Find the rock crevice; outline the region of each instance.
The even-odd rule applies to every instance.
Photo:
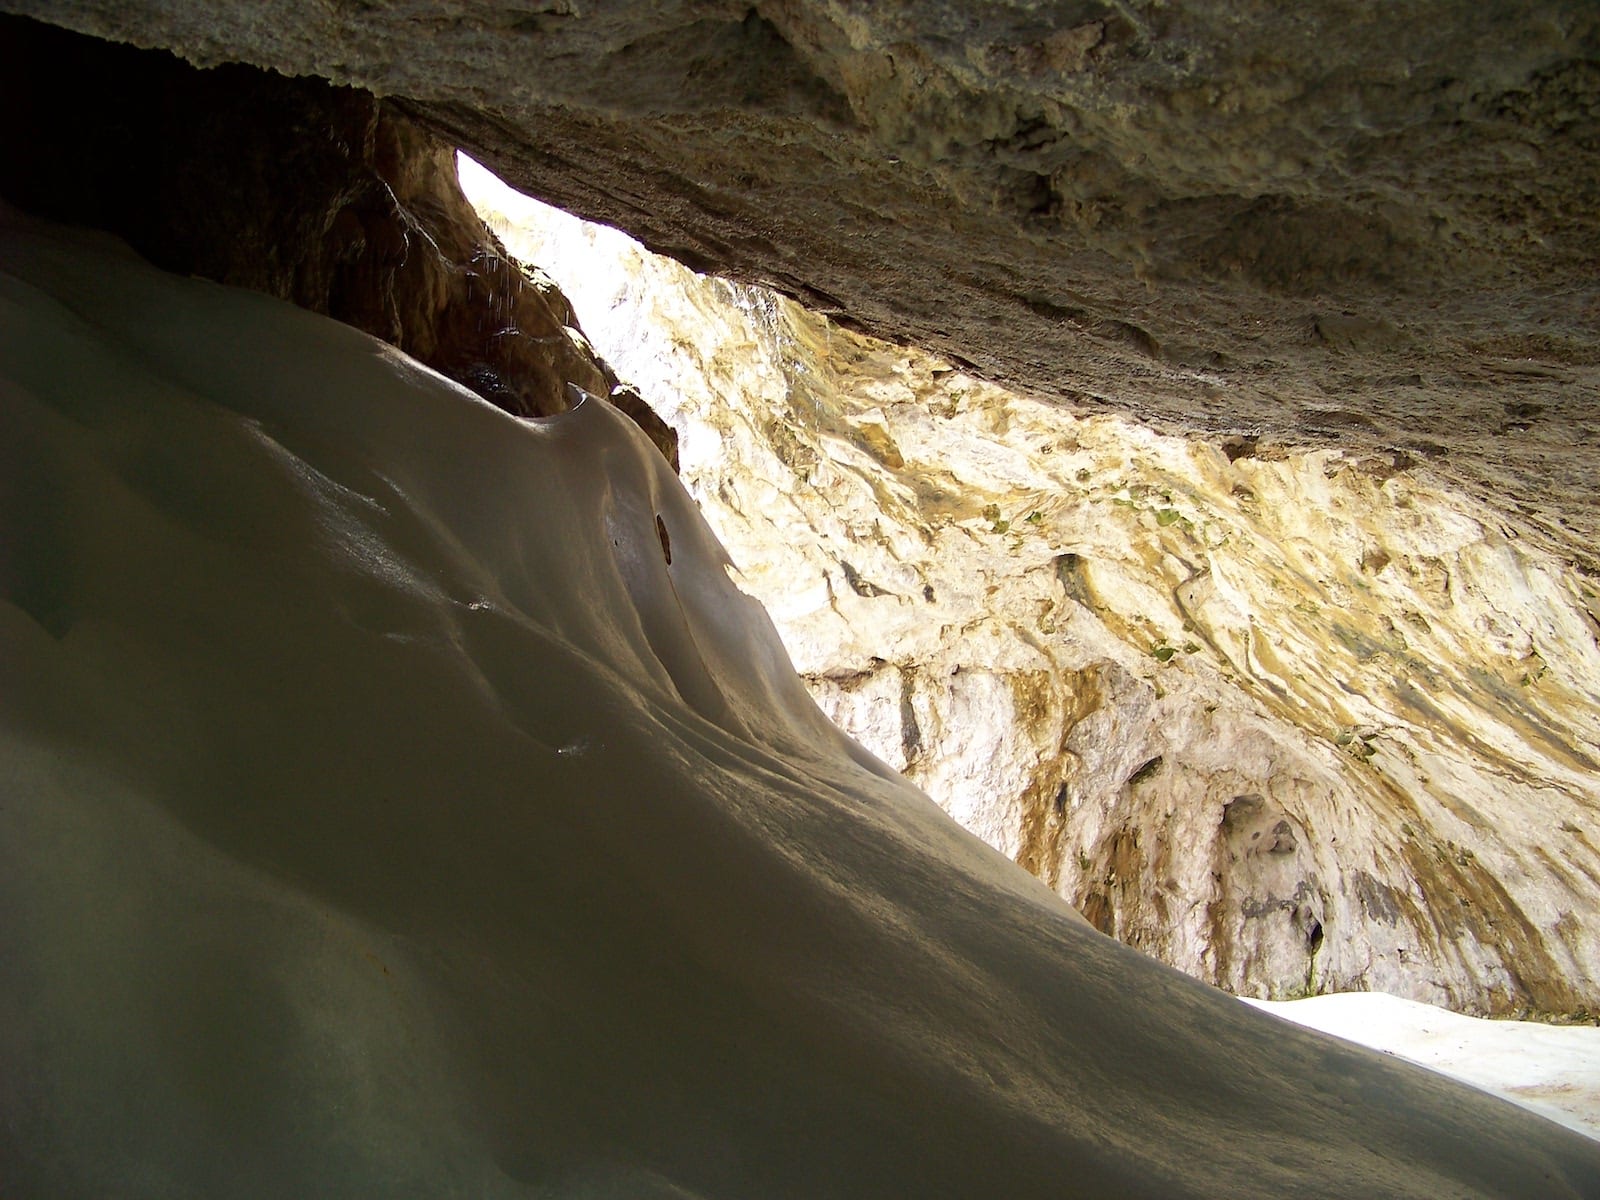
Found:
[[[274,295],[369,332],[517,416],[543,416],[568,410],[570,385],[610,399],[643,426],[670,461],[677,461],[673,432],[592,352],[568,304],[548,278],[511,260],[467,203],[456,180],[455,151],[370,94],[314,79],[289,79],[238,64],[200,71],[164,53],[134,51],[15,18],[0,18],[0,98],[9,114],[0,151],[0,195],[28,211],[117,233],[159,266]]]

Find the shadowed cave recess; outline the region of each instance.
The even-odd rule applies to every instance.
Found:
[[[1469,1013],[1589,1023],[1600,1011],[1600,592],[1592,578],[1600,316],[1592,191],[1600,145],[1595,20],[1576,6],[1546,6],[1512,37],[1498,18],[1447,5],[1449,30],[1402,26],[1428,92],[1387,59],[1360,68],[1362,22],[1297,68],[1263,46],[1296,23],[1268,5],[1243,49],[1221,52],[1216,6],[1021,6],[1009,17],[951,6],[680,6],[583,18],[570,6],[346,15],[210,22],[168,6],[0,4],[31,15],[0,17],[0,199],[29,215],[111,233],[161,269],[263,292],[371,334],[520,419],[558,418],[582,392],[615,404],[680,474],[731,557],[734,582],[766,605],[813,697],[835,723],[1107,934],[1203,982],[1259,1000],[1377,990]],[[673,263],[477,178],[462,192],[457,145],[548,200],[630,229]],[[536,42],[542,71],[590,53],[593,82],[522,82],[492,47]],[[398,56],[411,35],[457,47],[459,65]],[[1444,147],[1419,182],[1396,173],[1429,146]],[[652,528],[670,568],[678,534],[658,512]]]

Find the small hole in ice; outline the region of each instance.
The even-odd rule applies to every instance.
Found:
[[[656,530],[661,544],[665,560],[669,566],[672,562],[672,554],[669,535],[663,519],[658,513],[655,519]]]

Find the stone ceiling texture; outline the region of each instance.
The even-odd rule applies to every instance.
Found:
[[[986,377],[1080,410],[1113,407],[1166,429],[1230,434],[1230,453],[1270,454],[1283,445],[1336,444],[1371,455],[1376,471],[1423,464],[1490,501],[1519,528],[1593,570],[1600,515],[1592,495],[1600,462],[1600,4],[1573,2],[1208,0],[1017,3],[778,0],[754,5],[711,2],[245,0],[199,5],[179,0],[0,0],[0,7],[110,39],[170,48],[201,66],[236,60],[368,88],[467,148],[524,191],[625,230],[695,267],[771,284],[841,321],[936,349]]]

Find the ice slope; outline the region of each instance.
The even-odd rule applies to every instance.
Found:
[[[0,1195],[28,1197],[967,1197],[1600,1196],[1600,1145],[1439,1077],[1273,1020],[1098,935],[1034,880],[971,837],[827,724],[805,696],[761,610],[728,582],[721,552],[670,473],[631,425],[597,401],[543,423],[516,421],[360,334],[262,297],[156,273],[110,243],[37,230],[10,218],[0,237]]]

